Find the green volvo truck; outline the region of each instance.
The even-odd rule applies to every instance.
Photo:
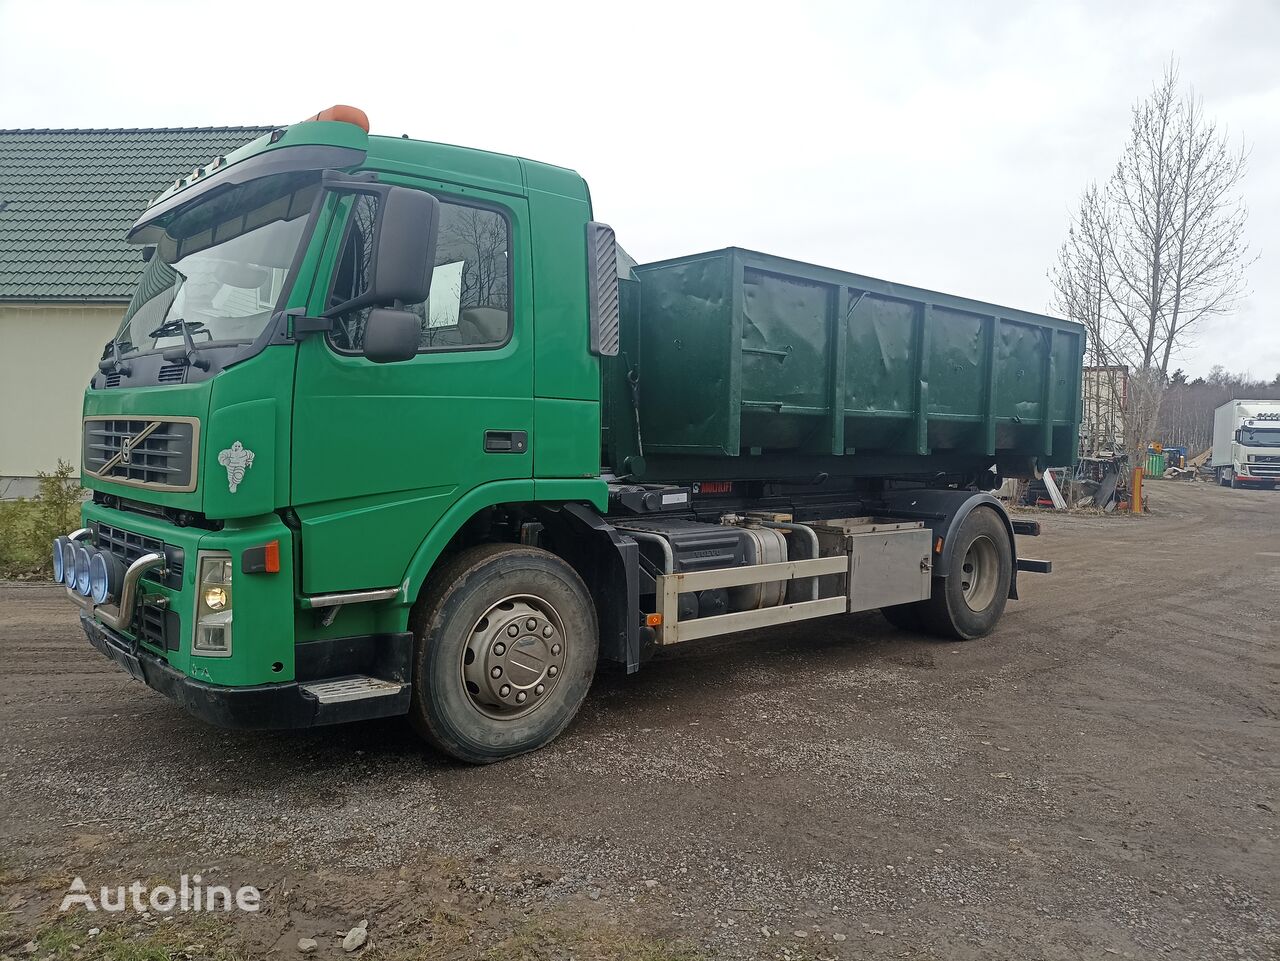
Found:
[[[1083,328],[1066,321],[734,248],[637,266],[594,215],[586,182],[569,169],[484,151],[370,134],[362,111],[337,106],[209,161],[158,195],[127,234],[145,263],[135,295],[85,394],[83,424],[84,524],[54,543],[54,564],[93,647],[192,714],[218,725],[278,730],[402,715],[434,746],[463,761],[485,763],[540,747],[562,732],[580,707],[600,660],[633,672],[663,646],[816,617],[879,609],[900,629],[967,640],[989,634],[1017,589],[1019,571],[1048,571],[1048,562],[1018,557],[1015,534],[1038,534],[1034,522],[1013,522],[990,492],[1001,481],[1074,461],[1079,423]]]

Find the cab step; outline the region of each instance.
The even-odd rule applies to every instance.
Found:
[[[407,684],[361,675],[352,675],[345,677],[301,684],[302,690],[313,697],[322,705],[398,696],[407,688]]]

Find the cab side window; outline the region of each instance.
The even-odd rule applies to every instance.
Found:
[[[407,307],[418,315],[421,328],[419,351],[497,347],[508,341],[511,328],[510,287],[510,227],[506,218],[496,210],[441,200],[439,234],[429,300]],[[332,307],[360,295],[368,286],[377,204],[377,196],[361,194],[354,199],[327,304]],[[368,309],[339,317],[329,338],[335,348],[344,352],[361,351]]]

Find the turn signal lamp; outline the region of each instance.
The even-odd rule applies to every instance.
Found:
[[[368,134],[370,127],[368,117],[364,111],[352,106],[339,104],[330,107],[317,113],[301,122],[322,121],[327,121],[348,123],[358,126]]]

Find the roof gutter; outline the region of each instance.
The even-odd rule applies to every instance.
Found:
[[[72,293],[62,293],[55,295],[25,294],[0,294],[0,303],[9,304],[29,304],[35,306],[58,306],[91,304],[96,305],[127,305],[131,299],[131,294],[111,295],[79,295]]]

